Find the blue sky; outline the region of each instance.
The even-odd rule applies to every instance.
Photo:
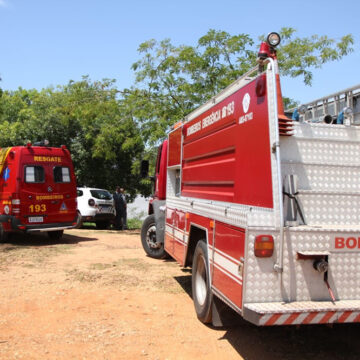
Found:
[[[80,80],[82,75],[89,75],[92,80],[100,80],[104,78],[116,79],[118,89],[129,87],[134,81],[131,65],[140,58],[137,49],[140,43],[153,38],[157,40],[168,38],[175,44],[196,45],[197,40],[211,28],[226,31],[233,35],[245,32],[255,39],[262,34],[278,30],[282,27],[295,27],[298,36],[325,35],[337,39],[346,34],[352,33],[355,39],[354,53],[341,61],[327,64],[321,69],[315,69],[312,87],[305,86],[300,78],[296,79],[282,78],[283,94],[303,103],[360,83],[360,46],[359,27],[360,1],[356,0],[339,1],[329,0],[298,1],[188,0],[175,1],[163,0],[28,0],[0,0],[0,87],[7,90],[14,90],[20,87],[41,89],[49,86],[64,85],[70,80]]]

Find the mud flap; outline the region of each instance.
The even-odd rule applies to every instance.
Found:
[[[242,320],[240,315],[231,308],[216,296],[213,296],[212,309],[212,325],[215,327],[231,326],[240,324]]]
[[[165,200],[163,201],[157,200],[152,203],[155,218],[156,226],[156,241],[159,242],[164,243],[165,223]]]

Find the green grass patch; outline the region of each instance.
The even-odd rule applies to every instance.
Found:
[[[137,229],[141,229],[142,223],[143,221],[141,219],[135,218],[131,218],[133,219],[128,219],[128,229],[133,230]]]

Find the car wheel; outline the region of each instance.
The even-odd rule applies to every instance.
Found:
[[[48,237],[52,240],[57,240],[61,239],[61,238],[63,234],[63,230],[58,230],[56,231],[48,231]]]
[[[82,219],[80,211],[77,211],[77,216],[75,229],[76,228],[78,229],[82,227]]]
[[[147,216],[144,221],[142,225],[141,232],[141,239],[142,245],[147,255],[153,258],[160,259],[166,258],[168,256],[164,248],[164,242],[158,242],[156,238],[156,225],[155,218],[154,214],[150,214],[152,215]]]
[[[108,221],[97,221],[96,224],[96,228],[100,230],[108,229],[110,225],[110,222]]]
[[[212,319],[212,308],[213,296],[210,287],[210,280],[209,273],[207,252],[207,248],[206,244],[204,240],[200,240],[197,244],[194,254],[192,268],[192,294],[196,313],[199,320],[204,323],[209,323]]]

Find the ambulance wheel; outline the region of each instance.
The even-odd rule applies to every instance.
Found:
[[[63,234],[63,230],[60,230],[56,231],[49,231],[48,233],[48,237],[52,240],[57,240],[61,239],[61,238]]]
[[[207,248],[206,244],[204,240],[200,240],[197,244],[194,254],[192,268],[192,294],[196,313],[199,320],[204,323],[209,323],[212,319],[212,308],[213,296],[211,292],[210,285],[209,271],[208,264]]]
[[[0,223],[0,243],[2,243],[6,242],[8,237],[7,234],[8,236],[7,231],[6,233],[3,227],[3,225],[4,224]]]
[[[155,218],[154,214],[153,214],[146,217],[142,225],[141,232],[141,240],[143,248],[148,256],[158,259],[162,259],[167,257],[167,254],[164,248],[164,242],[158,242],[156,238],[156,227]]]

